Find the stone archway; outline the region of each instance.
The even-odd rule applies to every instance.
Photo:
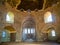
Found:
[[[11,26],[5,26],[3,31],[2,32],[2,40],[1,38],[2,42],[15,42],[16,38],[16,30]],[[5,36],[5,37],[4,38],[4,36]]]
[[[55,26],[56,25],[45,25],[41,28],[41,30],[42,28],[41,33],[43,36],[43,41],[49,41],[49,37],[48,36],[50,35],[48,35],[51,29],[55,29],[56,31]]]
[[[48,35],[48,39],[51,41],[56,41],[58,36],[57,35],[56,29],[53,27],[49,28],[47,31]]]
[[[42,29],[42,32],[45,34],[42,34],[46,36],[44,36],[45,40],[46,41],[56,41],[58,37],[57,34],[56,30],[53,25],[47,26],[49,25],[45,25],[44,29]]]
[[[36,41],[36,27],[35,24],[36,26],[34,19],[33,20],[32,16],[27,16],[24,20],[22,26],[22,40],[25,41]]]

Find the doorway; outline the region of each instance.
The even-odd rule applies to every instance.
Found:
[[[2,34],[1,38],[2,37],[1,41],[2,39],[2,42],[15,42],[16,38],[16,30],[11,26],[5,26],[4,29],[1,34]]]
[[[23,31],[23,40],[26,41],[35,41],[36,37],[34,36],[36,36],[35,31],[35,29],[33,28],[24,28]]]
[[[28,16],[24,21],[22,27],[23,25],[22,30],[22,40],[25,41],[29,42],[36,41],[36,31],[35,22],[31,16]]]
[[[10,40],[11,42],[15,42],[16,38],[16,33],[10,33]]]

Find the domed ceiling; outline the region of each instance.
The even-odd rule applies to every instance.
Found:
[[[38,9],[42,9],[44,1],[45,0],[21,0],[21,2],[18,6],[17,9],[21,9],[21,8],[25,10],[30,9],[31,10]]]
[[[37,10],[45,9],[55,4],[57,4],[57,2],[60,2],[60,0],[0,0],[0,4],[6,2],[12,6],[13,8],[16,7],[16,9],[21,10],[21,9],[25,10],[29,10],[28,9],[32,10],[39,9]]]

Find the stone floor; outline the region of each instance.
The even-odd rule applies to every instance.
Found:
[[[0,45],[60,45],[60,44],[52,42],[32,42],[34,43],[30,42],[11,42],[9,43],[1,43]]]

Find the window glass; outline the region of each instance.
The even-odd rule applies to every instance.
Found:
[[[14,14],[12,12],[8,12],[8,14],[6,16],[6,21],[9,23],[13,23],[14,21]]]
[[[24,28],[24,33],[27,34],[27,28]]]
[[[30,34],[30,30],[31,31],[29,27],[28,29],[28,34]]]
[[[6,32],[3,31],[2,33],[2,37],[6,37]]]
[[[51,12],[46,12],[45,16],[44,14],[44,19],[45,23],[48,23],[53,21]]]
[[[35,29],[33,28],[31,28],[31,33],[35,33]]]
[[[52,36],[56,36],[55,32],[56,31],[52,30]]]

